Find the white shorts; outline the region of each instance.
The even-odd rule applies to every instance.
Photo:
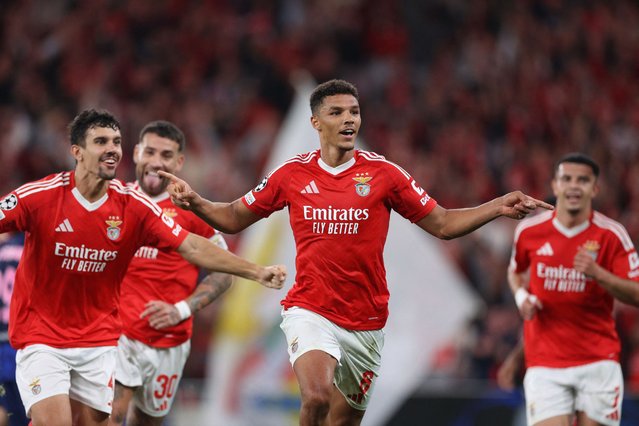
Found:
[[[55,348],[41,344],[33,344],[17,351],[16,358],[16,381],[26,412],[29,417],[31,408],[37,402],[56,395],[65,394],[71,398],[99,411],[111,414],[114,389],[113,377],[115,368],[116,348],[112,346],[81,348]]]
[[[569,415],[577,411],[582,411],[590,418],[604,425],[615,426],[620,425],[621,411],[621,402],[623,398],[624,385],[621,368],[617,362],[605,360],[574,367],[562,368],[532,367],[528,368],[524,380],[528,424],[533,425],[543,420],[560,415]]]
[[[281,326],[286,336],[291,366],[302,355],[311,350],[320,350],[326,352],[338,361],[338,365],[335,371],[334,383],[337,388],[345,397],[350,406],[359,410],[365,410],[371,397],[381,364],[381,353],[384,342],[384,334],[383,330],[363,331],[353,331],[342,328],[320,315],[302,308],[293,307],[282,311],[283,320]]]
[[[136,406],[142,411],[152,417],[163,417],[167,415],[173,403],[178,385],[183,373],[183,369],[190,352],[190,341],[186,341],[181,345],[169,348],[157,348],[149,346],[137,340],[121,335],[118,344],[116,371],[115,375],[116,381],[125,386],[135,388],[133,399]]]

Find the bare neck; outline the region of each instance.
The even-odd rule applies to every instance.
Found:
[[[330,147],[322,146],[320,151],[321,159],[328,165],[332,167],[337,167],[351,160],[354,156],[354,149],[350,149],[346,150],[335,147]]]
[[[567,228],[571,228],[579,225],[587,221],[590,217],[592,212],[592,208],[588,208],[580,211],[576,213],[572,213],[562,209],[557,209],[556,218],[561,224]]]
[[[110,181],[101,178],[94,174],[90,173],[82,168],[76,167],[75,174],[75,186],[83,197],[90,202],[95,202],[105,195]]]

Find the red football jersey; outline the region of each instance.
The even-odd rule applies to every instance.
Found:
[[[112,180],[104,197],[92,203],[86,200],[75,187],[74,172],[63,172],[22,186],[0,201],[0,232],[13,231],[26,231],[25,247],[16,274],[14,291],[10,309],[9,331],[11,344],[16,348],[39,343],[61,348],[116,345],[121,332],[121,324],[118,313],[120,285],[132,256],[140,246],[150,245],[165,249],[176,249],[188,234],[145,195],[126,187],[118,180]]]
[[[524,345],[527,366],[540,366],[564,368],[604,360],[619,360],[620,344],[612,314],[614,298],[594,280],[573,269],[573,261],[579,247],[585,247],[602,267],[623,278],[639,281],[639,259],[630,237],[622,225],[598,212],[593,213],[589,221],[577,227],[566,228],[556,219],[554,212],[545,212],[521,222],[516,229],[510,268],[519,274],[529,269],[530,278],[529,291],[538,297],[543,306],[531,321],[524,321]]]
[[[192,336],[192,317],[172,327],[159,330],[152,328],[148,323],[148,318],[139,319],[147,303],[152,300],[160,300],[170,303],[175,303],[184,299],[191,295],[198,283],[199,268],[185,260],[178,252],[161,250],[155,247],[144,246],[138,249],[128,268],[121,287],[121,305],[120,312],[123,324],[123,334],[151,346],[158,347],[174,347],[186,341]],[[210,239],[222,248],[227,249],[225,238],[193,213],[177,208],[170,199],[166,192],[152,199],[162,208],[163,213],[190,232]],[[139,190],[137,183],[130,186]]]
[[[356,150],[352,160],[336,168],[329,167],[321,159],[318,151],[297,156],[284,163],[268,175],[256,188],[244,196],[243,201],[247,207],[260,216],[267,217],[273,212],[287,207],[296,244],[296,282],[282,302],[283,307],[299,306],[311,310],[349,330],[368,330],[381,329],[387,321],[389,295],[383,258],[383,250],[388,230],[391,208],[412,222],[417,222],[431,212],[436,203],[405,170],[374,153]]]

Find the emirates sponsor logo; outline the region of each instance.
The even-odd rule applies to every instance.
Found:
[[[358,233],[360,222],[369,219],[369,209],[359,209],[351,208],[345,209],[333,208],[331,205],[326,208],[316,208],[306,205],[303,208],[303,216],[305,220],[312,221],[312,232],[315,234],[329,234],[350,235]]]
[[[70,246],[60,242],[55,242],[54,255],[63,258],[60,266],[62,269],[83,272],[102,272],[106,269],[107,263],[116,259],[118,255],[117,251],[98,249],[87,247],[83,244],[79,247],[75,246]]]
[[[586,281],[586,275],[572,268],[567,268],[562,265],[556,266],[549,266],[541,262],[537,264],[536,272],[538,277],[544,280],[544,290],[563,292],[581,292],[585,291]]]

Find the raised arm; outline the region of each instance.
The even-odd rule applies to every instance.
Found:
[[[416,224],[424,230],[441,239],[453,239],[467,234],[500,216],[504,216],[516,219],[522,219],[539,207],[552,210],[554,206],[526,195],[519,191],[515,191],[476,207],[460,209],[446,209],[438,205],[436,208]]]
[[[597,264],[586,248],[580,247],[574,259],[574,269],[588,276],[592,277],[599,285],[605,289],[614,297],[624,303],[636,306],[639,306],[639,283],[632,280],[623,278],[617,275]]]
[[[149,301],[145,306],[145,310],[141,313],[140,318],[148,317],[148,321],[151,327],[157,329],[161,329],[173,326],[185,320],[191,316],[196,312],[207,306],[229,289],[232,283],[232,276],[228,274],[217,272],[210,272],[198,285],[192,294],[184,300],[173,304],[158,300]]]
[[[266,287],[278,289],[282,287],[286,277],[286,269],[284,265],[279,265],[264,267],[237,256],[217,246],[208,240],[195,234],[189,233],[177,250],[187,261],[205,269],[228,273],[258,282]]]
[[[262,218],[250,210],[238,199],[230,203],[213,202],[205,199],[192,189],[188,183],[172,174],[162,171],[158,171],[159,174],[170,181],[167,189],[174,204],[183,209],[192,211],[199,217],[213,227],[222,232],[232,234],[239,232]]]

